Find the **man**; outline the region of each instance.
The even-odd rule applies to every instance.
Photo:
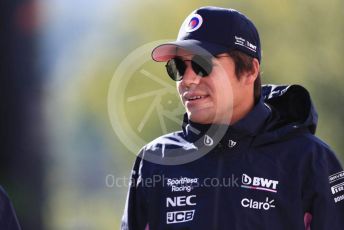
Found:
[[[3,230],[19,230],[21,229],[19,224],[14,210],[11,202],[8,197],[6,193],[0,185],[0,229]]]
[[[344,171],[330,148],[315,136],[317,116],[308,92],[302,87],[297,85],[287,86],[260,85],[260,73],[261,51],[259,36],[255,26],[246,16],[236,10],[213,7],[204,7],[194,11],[187,17],[180,30],[177,41],[160,45],[153,50],[152,57],[155,61],[165,61],[168,75],[177,82],[177,88],[186,112],[184,119],[183,130],[160,137],[142,148],[136,160],[132,173],[132,179],[122,223],[122,229],[237,229],[310,229],[314,230],[343,229],[344,223]]]

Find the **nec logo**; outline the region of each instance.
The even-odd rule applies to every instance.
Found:
[[[243,174],[242,177],[242,184],[241,186],[242,188],[251,189],[261,190],[271,192],[277,193],[277,186],[279,182],[279,181],[267,179],[265,178],[255,177],[251,178],[251,177],[245,174]]]
[[[188,196],[180,196],[169,198],[171,197],[167,197],[166,202],[166,207],[174,207],[191,206],[195,206],[196,204],[197,203],[193,202],[193,198],[196,198],[196,195],[192,195]]]

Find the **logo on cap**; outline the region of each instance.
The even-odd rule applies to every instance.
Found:
[[[198,29],[199,29],[203,22],[203,20],[201,16],[202,15],[196,14],[194,14],[189,17],[190,18],[188,23],[186,24],[185,31],[188,32],[192,32]]]

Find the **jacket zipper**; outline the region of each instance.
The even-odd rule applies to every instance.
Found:
[[[221,193],[221,186],[219,185],[215,188],[214,208],[213,217],[213,228],[211,229],[219,229],[219,214],[220,208],[219,208]],[[222,143],[219,143],[218,148],[217,146],[217,151],[219,151],[218,158],[218,165],[217,170],[216,177],[219,181],[219,184],[222,183],[223,181],[221,177],[223,174],[223,154],[224,148]]]

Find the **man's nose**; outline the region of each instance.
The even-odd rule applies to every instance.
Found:
[[[183,77],[182,82],[185,86],[190,86],[192,84],[199,84],[201,77],[194,72],[191,66],[191,63],[188,63]]]

